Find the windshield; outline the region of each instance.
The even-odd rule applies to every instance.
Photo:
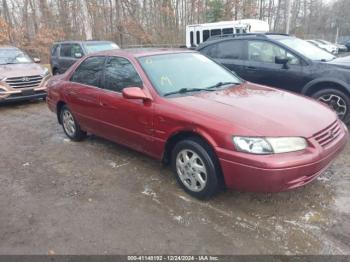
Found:
[[[161,96],[169,93],[178,92],[183,89],[198,89],[202,89],[206,89],[219,83],[218,87],[222,85],[222,83],[241,83],[241,80],[232,73],[201,54],[195,53],[179,53],[175,54],[168,54],[142,57],[138,59],[153,85]]]
[[[292,49],[300,53],[306,57],[312,60],[323,61],[329,61],[335,59],[335,56],[317,47],[306,41],[296,38],[286,38],[282,39],[278,39],[278,41]]]
[[[0,49],[0,64],[4,65],[5,64],[18,64],[33,63],[33,62],[30,57],[23,52],[19,50],[15,49]]]
[[[118,45],[114,43],[110,42],[111,43],[106,42],[108,43],[85,43],[85,46],[88,53],[92,53],[102,51],[117,49],[119,49]]]

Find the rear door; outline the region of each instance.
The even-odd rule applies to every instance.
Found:
[[[122,94],[122,90],[127,87],[138,87],[143,88],[142,81],[134,66],[128,59],[121,57],[110,57],[106,62],[103,79],[103,86],[104,90],[101,94],[101,120],[103,123],[103,128],[104,136],[117,142],[125,145],[141,152],[150,153],[153,145],[153,106],[152,102],[146,102],[142,100],[136,100],[125,99]]]
[[[63,73],[81,57],[84,55],[83,50],[80,44],[74,43],[65,43],[60,45],[60,57],[58,62],[59,68],[59,73]]]
[[[86,59],[80,64],[71,77],[69,86],[66,90],[66,95],[68,98],[68,105],[82,127],[86,130],[95,134],[100,134],[101,125],[99,121],[101,105],[100,104],[101,82],[101,78],[103,74],[103,68],[105,60],[105,56],[98,56],[94,57],[90,57]]]
[[[212,58],[219,63],[223,65],[240,76],[242,73],[246,64],[245,57],[245,49],[244,40],[226,40],[210,45],[202,50],[200,51]]]

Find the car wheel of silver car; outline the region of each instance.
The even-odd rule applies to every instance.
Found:
[[[209,198],[210,197],[217,193],[220,188],[221,182],[220,170],[217,159],[210,146],[200,139],[196,138],[192,138],[183,140],[176,144],[172,152],[172,168],[177,180],[180,185],[186,192],[195,197],[201,199]]]
[[[76,141],[80,141],[86,136],[86,132],[82,131],[78,123],[69,109],[66,105],[64,105],[61,110],[60,115],[60,120],[63,127],[63,129],[65,133],[71,140]]]
[[[339,118],[346,123],[348,123],[350,119],[350,100],[348,96],[341,91],[340,91],[336,89],[325,89],[319,91],[314,94],[313,95],[314,98],[321,102],[326,104],[332,109],[336,112]]]

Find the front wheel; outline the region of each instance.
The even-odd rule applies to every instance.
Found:
[[[54,75],[58,75],[59,74],[59,70],[56,68],[55,67],[52,71],[53,76]]]
[[[343,92],[336,89],[325,89],[319,91],[312,95],[312,97],[319,101],[324,103],[327,105],[336,112],[338,116],[343,122],[348,123],[350,119],[350,98],[344,93]]]
[[[187,139],[179,142],[172,151],[172,169],[180,186],[190,195],[199,199],[204,199],[212,197],[220,188],[220,170],[219,170],[216,158],[210,147],[206,143],[199,139],[194,138],[192,139]]]
[[[60,119],[65,133],[71,140],[76,141],[80,141],[84,138],[86,137],[86,132],[82,131],[78,123],[69,109],[66,105],[64,105],[61,110],[60,115]]]

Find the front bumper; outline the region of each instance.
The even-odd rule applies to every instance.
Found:
[[[38,99],[45,98],[47,94],[46,93],[45,91],[40,91],[42,92],[37,92],[33,94],[29,95],[21,95],[9,96],[3,99],[0,98],[0,104],[3,103],[8,103],[13,102],[33,100]]]
[[[46,92],[46,88],[36,88],[38,89],[24,90],[19,90],[15,92],[12,92],[0,93],[0,103],[5,103],[17,101],[23,101],[36,99],[45,98],[47,94]]]
[[[344,148],[348,139],[348,132],[344,124],[342,134],[330,145],[325,150],[321,146],[305,149],[304,151],[266,156],[249,155],[245,154],[246,157],[251,157],[251,159],[242,164],[242,153],[219,148],[216,148],[224,177],[225,183],[227,187],[242,191],[259,192],[277,192],[291,190],[305,185],[311,182],[325,170],[340,153]]]

